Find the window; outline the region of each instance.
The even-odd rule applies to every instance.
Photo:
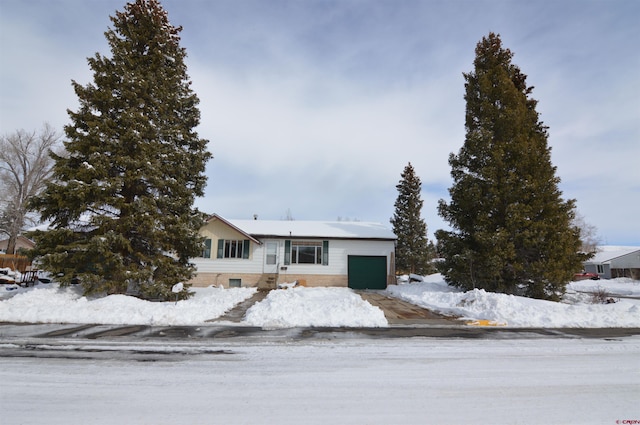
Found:
[[[603,265],[599,264],[597,266],[597,273],[600,274],[604,274],[604,269]]]
[[[291,249],[291,260],[292,264],[321,264],[322,254],[322,246],[321,242],[301,241],[293,241]]]
[[[285,243],[285,264],[317,264],[328,265],[328,241],[293,241],[287,240]]]
[[[250,244],[250,240],[229,240],[219,239],[218,242],[217,258],[242,259],[249,259]]]

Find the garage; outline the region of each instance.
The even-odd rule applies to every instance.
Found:
[[[386,289],[387,269],[387,260],[386,256],[364,256],[348,255],[348,287],[356,290],[367,289]]]

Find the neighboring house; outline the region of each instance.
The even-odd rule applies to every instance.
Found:
[[[328,286],[349,287],[357,289],[384,289],[390,283],[395,283],[395,245],[396,237],[391,230],[378,223],[354,222],[284,221],[252,220],[228,220],[213,214],[199,233],[206,238],[204,251],[200,257],[192,259],[197,269],[197,276],[189,282],[197,286],[210,286],[275,288],[277,284],[297,281],[307,286]]]
[[[601,278],[608,279],[620,277],[630,277],[634,279],[640,279],[640,247],[603,247],[604,249],[598,252],[590,259],[584,262],[584,270],[588,273],[597,273]]]
[[[29,239],[23,236],[18,236],[16,241],[16,245],[15,252],[18,253],[22,250],[30,250],[35,247],[35,243]],[[4,239],[0,241],[0,253],[5,253],[8,245],[9,239]]]

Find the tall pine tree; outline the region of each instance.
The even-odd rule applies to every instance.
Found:
[[[473,71],[464,75],[466,92],[465,142],[457,155],[451,154],[449,160],[454,183],[450,190],[451,200],[448,204],[440,200],[439,214],[449,222],[454,231],[437,231],[439,252],[445,258],[442,270],[448,282],[465,289],[477,288],[544,299],[558,299],[562,294],[566,284],[581,266],[579,229],[571,225],[574,215],[574,200],[564,201],[558,188],[560,179],[555,175],[556,169],[551,163],[547,129],[540,120],[536,109],[537,101],[530,97],[533,88],[526,85],[526,77],[511,61],[513,54],[503,47],[499,35],[491,33],[477,44]]]
[[[83,284],[86,293],[122,293],[133,288],[144,298],[165,298],[170,295],[172,285],[190,278],[194,271],[188,260],[200,252],[202,242],[198,235],[203,215],[192,207],[196,196],[202,196],[206,182],[204,170],[210,155],[206,150],[207,140],[199,138],[194,129],[199,123],[198,98],[191,89],[185,63],[186,51],[181,47],[179,33],[183,28],[170,25],[166,11],[157,0],[136,0],[110,18],[114,26],[105,33],[111,52],[111,58],[97,54],[87,60],[93,72],[93,84],[82,86],[73,80],[73,86],[80,104],[77,112],[68,111],[72,123],[65,127],[67,156],[55,156],[55,180],[33,204],[51,224],[51,230],[35,235],[43,267],[57,276],[63,284],[78,280]],[[180,295],[185,298],[188,294],[186,289]]]
[[[425,222],[421,217],[423,202],[421,198],[421,182],[410,162],[401,175],[401,180],[397,186],[398,194],[395,204],[395,213],[390,221],[393,227],[393,231],[397,237],[396,252],[396,270],[400,273],[428,274],[434,271],[430,261],[433,257],[434,246],[427,240],[427,227]]]

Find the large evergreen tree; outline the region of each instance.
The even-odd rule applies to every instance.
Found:
[[[190,278],[194,271],[188,260],[200,252],[202,242],[198,235],[203,215],[193,208],[195,197],[202,196],[206,182],[205,165],[210,156],[206,149],[207,140],[201,139],[194,129],[199,123],[198,98],[191,89],[185,63],[186,51],[181,47],[179,34],[182,28],[170,25],[166,11],[157,0],[136,0],[110,18],[114,26],[105,33],[111,52],[111,58],[97,54],[87,60],[93,72],[93,83],[84,86],[72,81],[80,106],[76,112],[68,111],[72,123],[65,127],[67,156],[55,156],[55,180],[33,204],[51,225],[50,231],[35,234],[43,268],[57,275],[63,284],[77,279],[83,284],[86,293],[122,293],[133,288],[144,298],[163,298],[169,295],[173,284]]]
[[[401,180],[397,186],[398,196],[395,202],[395,213],[390,221],[393,227],[393,231],[397,237],[396,252],[396,270],[400,273],[428,274],[434,271],[430,261],[433,257],[434,246],[427,240],[427,227],[425,222],[421,217],[423,202],[421,198],[421,182],[410,162],[401,175]]]
[[[451,154],[449,160],[454,183],[450,190],[451,200],[448,204],[440,200],[439,214],[449,222],[453,231],[437,231],[439,252],[445,258],[442,269],[447,281],[464,289],[483,288],[491,291],[520,294],[536,298],[558,299],[564,291],[565,285],[581,266],[579,229],[571,225],[574,215],[574,200],[564,201],[558,188],[560,179],[555,175],[556,169],[551,163],[547,129],[540,120],[536,109],[537,101],[530,97],[533,87],[527,87],[525,75],[511,61],[513,54],[503,47],[499,35],[491,33],[477,44],[473,71],[464,75],[466,108],[465,124],[466,136],[464,144],[457,155]]]

